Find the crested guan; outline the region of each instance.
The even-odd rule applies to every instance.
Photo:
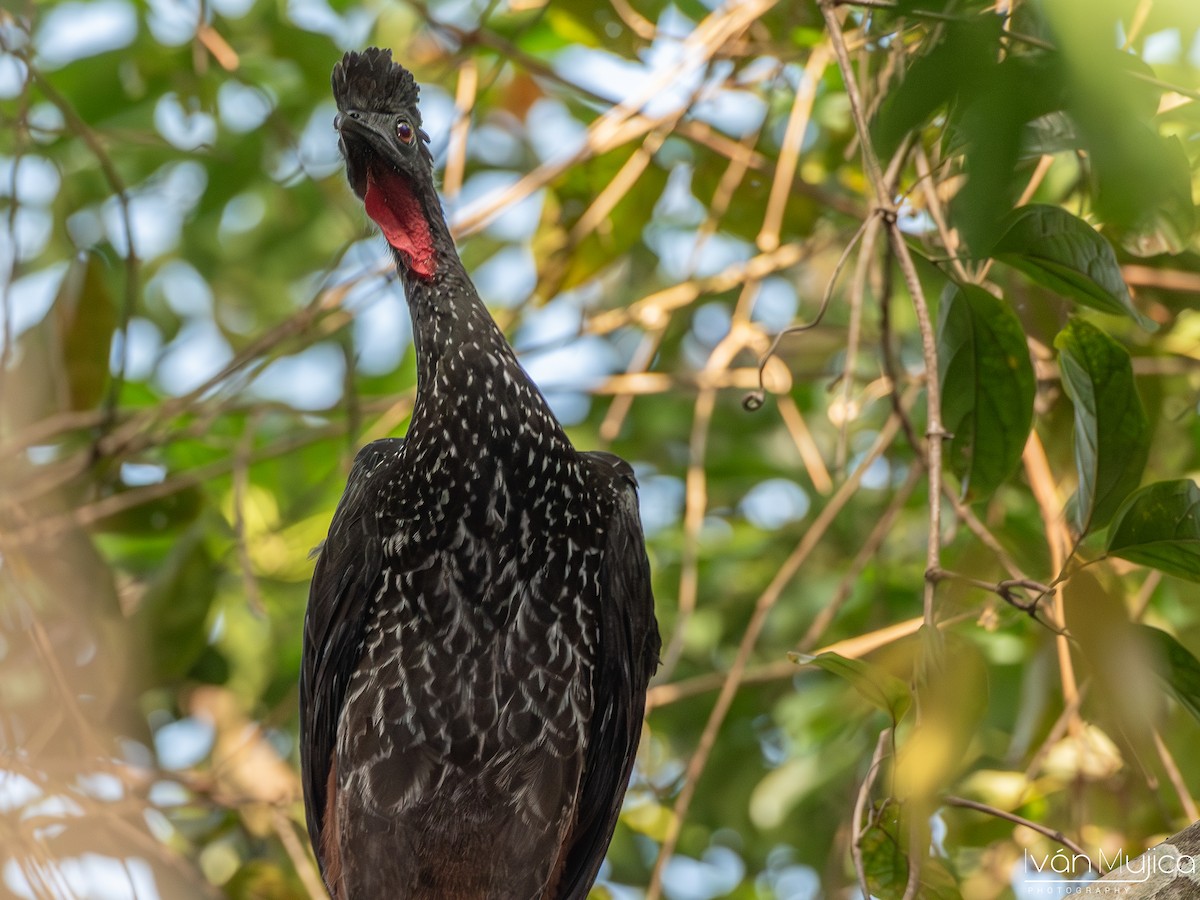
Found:
[[[612,454],[576,451],[484,306],[459,258],[439,204],[413,76],[383,50],[347,53],[332,72],[339,140],[351,186],[389,243],[410,310],[417,362],[417,395],[406,438],[375,441],[359,451],[316,565],[305,619],[300,698],[302,767],[307,823],[325,883],[336,900],[419,898],[550,900],[586,898],[610,842],[637,751],[648,681],[657,667],[660,645],[632,467]]]

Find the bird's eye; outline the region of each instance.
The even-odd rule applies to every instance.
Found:
[[[396,129],[397,136],[402,143],[409,144],[414,140],[415,134],[415,130],[411,124],[405,119],[398,119]]]

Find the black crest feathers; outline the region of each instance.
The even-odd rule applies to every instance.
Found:
[[[333,70],[330,82],[339,111],[356,110],[407,114],[418,127],[422,123],[418,107],[419,88],[411,72],[392,60],[391,50],[369,48],[361,52],[347,52]]]

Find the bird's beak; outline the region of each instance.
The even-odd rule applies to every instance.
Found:
[[[348,178],[353,190],[361,199],[365,197],[368,185],[368,172],[371,165],[382,163],[397,171],[407,175],[405,161],[396,153],[386,129],[390,128],[390,119],[371,114],[350,111],[338,114],[334,124],[339,136],[339,144],[346,163]]]
[[[431,278],[436,268],[435,251],[431,225],[433,213],[420,193],[420,188],[429,184],[429,172],[414,171],[414,157],[421,158],[410,151],[402,151],[391,136],[395,120],[391,115],[348,111],[339,115],[336,124],[351,186],[363,202],[368,215],[377,225],[406,268],[422,277]]]

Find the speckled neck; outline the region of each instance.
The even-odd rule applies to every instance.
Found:
[[[536,385],[529,378],[471,282],[441,221],[435,227],[438,258],[434,277],[425,279],[400,267],[410,311],[417,361],[418,391],[408,438],[414,444],[426,440],[441,443],[451,440],[463,453],[482,452],[511,456],[514,461],[534,455],[530,451],[562,457],[574,457],[573,448]]]

